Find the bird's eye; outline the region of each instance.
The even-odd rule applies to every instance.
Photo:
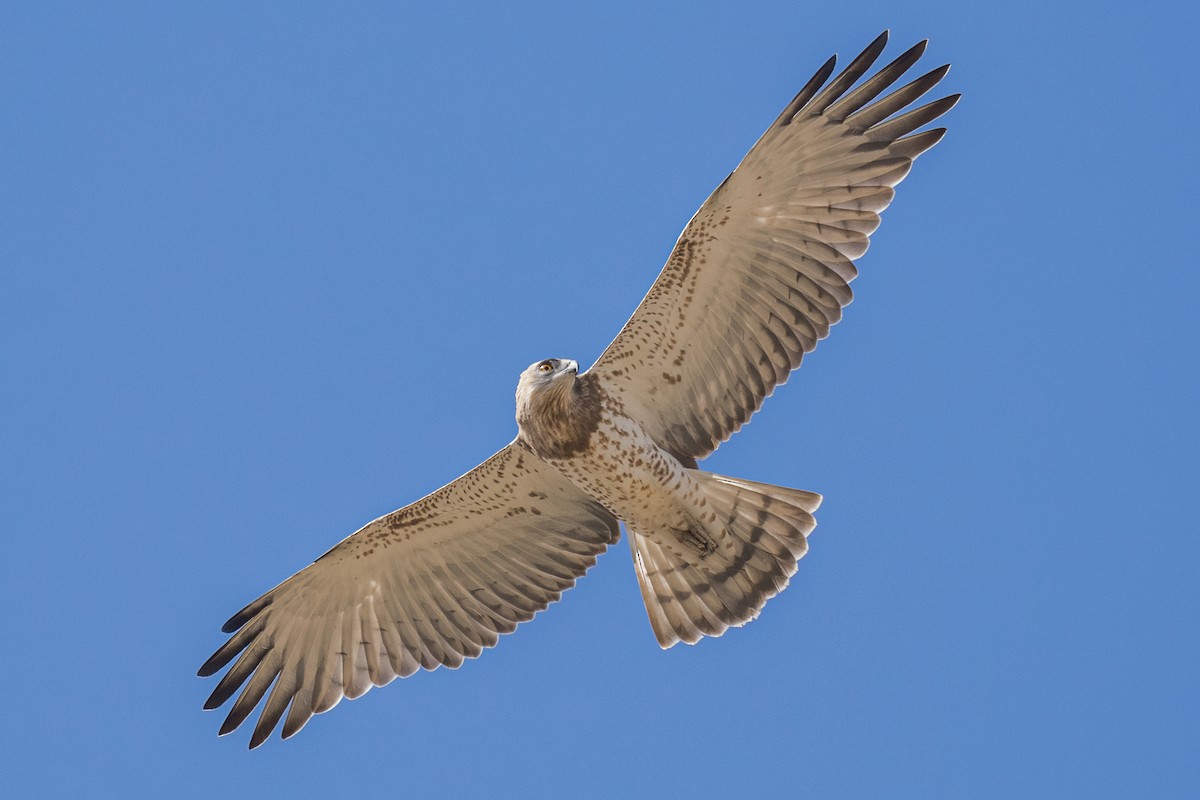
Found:
[[[545,374],[551,372],[553,369],[553,364],[549,361],[544,361],[538,365],[537,370],[541,373]]]

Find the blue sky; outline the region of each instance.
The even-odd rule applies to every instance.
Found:
[[[0,465],[4,535],[3,796],[81,796],[106,786],[155,797],[382,795],[943,797],[1182,796],[1199,791],[1197,454],[1196,197],[1195,9],[1034,3],[606,4],[584,9],[564,4],[27,4],[0,15]],[[592,361],[635,307],[691,214],[828,54],[852,55],[887,26],[893,53],[929,36],[928,66],[953,62],[945,89],[964,93],[944,142],[919,161],[873,240],[845,320],[744,431],[704,464],[715,471],[823,492],[827,499],[798,577],[752,626],[662,653],[649,630],[624,542],[559,603],[462,670],[414,675],[316,719],[296,738],[247,752],[247,730],[218,740],[219,716],[199,709],[213,684],[194,677],[227,616],[362,524],[456,477],[512,438],[516,374],[546,355]]]

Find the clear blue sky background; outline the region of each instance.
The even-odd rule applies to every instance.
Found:
[[[1196,11],[1185,4],[936,3],[524,4],[40,4],[7,4],[0,19],[0,460],[3,516],[2,796],[84,796],[106,786],[137,796],[681,796],[946,797],[1183,796],[1200,792],[1197,301]],[[219,716],[199,709],[213,683],[194,677],[228,615],[362,524],[457,476],[512,438],[516,373],[546,355],[593,360],[642,297],[686,220],[829,53],[852,55],[888,26],[892,53],[930,36],[927,66],[953,62],[945,90],[964,92],[945,141],[918,163],[876,235],[846,319],[754,421],[704,465],[722,472],[820,491],[828,497],[800,574],[754,625],[699,645],[660,652],[647,623],[624,542],[562,601],[462,670],[417,674],[316,719],[296,739],[247,752],[247,730],[218,740]]]

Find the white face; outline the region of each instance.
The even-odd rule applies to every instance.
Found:
[[[518,422],[521,424],[525,414],[530,413],[536,397],[568,397],[578,371],[578,365],[576,361],[568,359],[547,359],[532,364],[521,374],[516,393]]]
[[[522,377],[527,377],[542,382],[566,374],[576,375],[578,371],[578,364],[575,360],[551,358],[533,364],[525,370]]]

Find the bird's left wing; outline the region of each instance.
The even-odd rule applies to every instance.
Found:
[[[282,736],[293,736],[313,715],[331,709],[343,696],[352,699],[420,668],[458,667],[560,597],[619,536],[618,520],[517,441],[512,443],[469,473],[411,505],[369,523],[310,565],[238,612],[222,629],[234,635],[198,671],[208,677],[236,658],[204,706],[218,708],[244,685],[219,733],[225,734],[239,727],[263,697],[267,696],[249,746],[261,745],[287,711]]]
[[[837,321],[852,297],[848,283],[858,274],[852,261],[862,255],[898,185],[917,157],[941,139],[944,128],[913,133],[954,106],[957,94],[914,107],[947,73],[944,65],[898,88],[893,88],[924,53],[922,42],[861,82],[887,44],[885,32],[830,81],[835,62],[831,58],[804,87],[733,172],[706,201],[682,233],[665,267],[627,324],[589,371],[639,417],[645,431],[679,459],[703,458],[742,426]]]

